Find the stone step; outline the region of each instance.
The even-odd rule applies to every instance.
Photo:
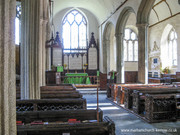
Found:
[[[83,94],[96,94],[97,93],[97,89],[95,88],[83,88],[79,89],[79,88],[76,90]],[[100,88],[98,92],[101,94],[106,94],[106,91],[104,90],[100,90]]]

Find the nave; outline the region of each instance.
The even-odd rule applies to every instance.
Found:
[[[60,135],[60,130],[62,135],[94,135],[114,135],[114,123],[110,121],[103,121],[102,116],[106,116],[106,112],[110,111],[100,102],[103,107],[104,115],[96,116],[97,110],[86,110],[86,101],[74,88],[70,90],[63,88],[56,90],[51,89],[41,90],[42,86],[73,84],[95,87],[100,86],[100,89],[110,91],[108,98],[114,99],[119,104],[123,105],[128,109],[136,114],[156,123],[152,124],[148,124],[134,115],[123,111],[123,116],[118,116],[122,113],[112,114],[118,107],[111,107],[112,111],[109,115],[116,124],[116,130],[131,128],[131,132],[123,132],[122,134],[143,134],[142,132],[134,132],[134,126],[143,130],[146,126],[153,130],[157,128],[159,132],[163,128],[169,131],[179,127],[180,113],[180,91],[179,87],[180,83],[180,24],[180,0],[0,0],[0,68],[0,135],[36,135],[33,133],[26,133],[33,127],[37,135],[56,135]],[[42,125],[47,122],[54,123],[54,133],[49,133],[42,131],[40,127],[46,127],[46,130],[52,129],[52,125]],[[27,105],[21,104],[20,109],[30,111],[28,112],[18,111],[19,106],[16,104],[18,100],[26,100]],[[69,113],[73,114],[78,125],[74,131],[74,125],[68,123],[72,118]],[[144,134],[173,134],[172,132],[164,133],[146,131]],[[39,114],[34,118],[24,117],[24,114],[29,115]],[[146,86],[151,83],[157,83],[157,88]],[[129,83],[136,84],[132,88],[128,87]],[[64,126],[68,126],[72,129],[68,131]],[[58,114],[54,113],[54,108],[58,110]],[[88,108],[95,108],[92,103]],[[177,87],[175,89],[172,83],[176,83]],[[96,96],[92,99],[96,104]],[[47,105],[51,109],[46,112]],[[116,89],[110,86],[121,87]],[[71,112],[69,109],[78,109]],[[96,121],[90,124],[89,120]],[[91,124],[91,130],[87,130]],[[107,98],[104,94],[103,100]],[[161,85],[172,85],[170,86],[163,86]],[[60,121],[57,127],[57,121]],[[82,131],[79,129],[85,127]],[[151,104],[155,101],[155,105]],[[64,114],[63,118],[60,114]],[[117,131],[117,135],[121,134]],[[38,104],[41,104],[38,109]]]
[[[104,116],[108,116],[111,120],[113,120],[115,124],[115,129],[116,135],[161,135],[176,135],[180,134],[180,129],[179,124],[180,126],[180,121],[172,122],[151,123],[148,123],[135,115],[135,114],[130,113],[126,110],[120,107],[106,98],[106,92],[100,91],[99,96],[99,106],[102,111]],[[97,105],[96,98],[97,100],[96,89],[89,89],[89,91],[86,87],[86,89],[78,89],[83,95],[87,102],[87,109],[96,109]],[[144,130],[145,132],[142,131]],[[171,131],[172,129],[172,133]]]

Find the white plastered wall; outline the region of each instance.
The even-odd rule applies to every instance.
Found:
[[[151,50],[152,50],[154,43],[155,40],[157,45],[160,49],[160,55],[163,57],[162,53],[166,53],[161,50],[163,49],[161,45],[162,43],[161,41],[163,37],[162,38],[165,27],[169,24],[170,25],[172,25],[176,32],[178,37],[177,41],[178,45],[177,50],[178,62],[178,66],[173,68],[172,70],[171,68],[171,73],[175,73],[176,71],[180,71],[180,37],[179,39],[180,35],[180,15],[177,15],[173,17],[168,19],[168,20],[162,22],[149,28],[149,53],[151,53],[150,49]],[[151,66],[149,66],[149,71],[152,71]],[[151,64],[151,61],[148,62]],[[159,70],[156,71],[159,72]],[[155,70],[154,72],[156,72]]]
[[[99,38],[100,44],[99,48],[100,48],[99,54],[100,62],[100,71],[103,71],[103,34],[105,29],[106,23],[111,22],[112,22],[116,29],[116,27],[117,21],[119,17],[122,10],[126,7],[132,7],[135,12],[136,15],[138,10],[138,9],[141,2],[141,0],[136,1],[132,0],[127,1],[118,11],[117,11],[109,18],[106,20],[105,20],[104,24],[102,21],[101,24],[99,27],[99,33],[100,37]],[[132,69],[128,69],[131,70],[132,72]],[[135,68],[134,70],[136,70]],[[136,25],[136,22],[135,23]]]
[[[128,19],[126,24],[126,28],[130,28],[131,29],[138,35],[138,30],[136,26],[136,15],[133,13],[132,12]],[[126,61],[125,64],[124,70],[127,71],[138,71],[138,62],[136,61]]]
[[[64,18],[65,15],[69,12],[74,9],[76,9],[82,13],[86,19],[87,21],[87,33],[88,45],[89,43],[91,38],[91,34],[92,32],[94,33],[94,37],[96,41],[97,46],[99,44],[98,41],[99,37],[98,26],[99,26],[98,22],[96,18],[92,13],[85,9],[79,8],[67,8],[63,10],[62,10],[55,15],[53,19],[54,23],[54,28],[56,33],[58,31],[60,34],[59,35],[62,42],[62,22]],[[60,65],[63,63],[59,63]],[[59,55],[61,55],[60,53]],[[56,57],[55,55],[54,57]],[[59,57],[58,55],[57,57]]]
[[[55,31],[61,32],[60,33],[60,37],[62,34],[62,21],[64,17],[67,13],[73,9],[77,9],[79,11],[84,15],[87,20],[88,24],[88,36],[87,34],[88,41],[89,41],[91,37],[91,33],[94,32],[94,36],[96,40],[99,39],[99,35],[98,28],[99,25],[97,20],[95,16],[92,13],[85,9],[81,8],[67,8],[57,13],[54,17],[54,21]]]

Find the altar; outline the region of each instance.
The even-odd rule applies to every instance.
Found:
[[[66,73],[65,76],[66,76],[64,80],[64,83],[69,84],[91,84],[90,78],[89,78],[87,73]]]

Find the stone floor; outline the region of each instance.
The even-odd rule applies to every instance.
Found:
[[[127,111],[113,103],[107,99],[106,100],[106,96],[105,92],[100,92],[99,97],[99,105],[101,109],[103,112],[104,116],[108,116],[109,117],[115,122],[116,128],[116,135],[180,135],[180,121],[176,122],[170,122],[154,123],[150,124],[141,119],[135,115]],[[87,101],[87,108],[90,109],[96,109],[97,101],[96,91],[92,89],[90,90],[81,89],[80,91],[83,95],[84,99],[85,97]]]

